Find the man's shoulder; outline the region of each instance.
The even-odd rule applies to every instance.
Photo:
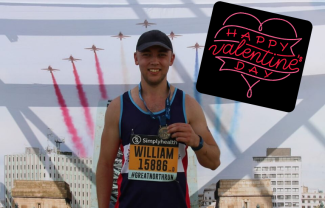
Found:
[[[193,108],[191,107],[196,107],[200,104],[196,101],[196,99],[191,96],[190,95],[185,93],[185,101],[186,107]]]
[[[110,103],[107,108],[106,113],[105,120],[108,121],[115,121],[119,119],[120,113],[120,106],[121,102],[120,100],[120,96],[119,96],[115,98],[110,102]]]

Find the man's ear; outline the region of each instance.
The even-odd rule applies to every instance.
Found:
[[[134,60],[136,65],[139,65],[137,56],[137,52],[134,52]]]
[[[172,54],[170,64],[169,66],[172,66],[174,62],[175,58],[175,54],[173,52]]]

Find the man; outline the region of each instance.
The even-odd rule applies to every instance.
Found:
[[[187,148],[190,147],[194,150],[200,165],[215,170],[220,164],[220,150],[208,128],[204,114],[199,104],[191,97],[167,82],[167,73],[175,58],[171,42],[167,35],[157,30],[152,30],[141,35],[138,41],[134,55],[135,64],[139,66],[141,74],[141,81],[139,85],[128,92],[113,100],[108,107],[105,116],[105,124],[102,136],[101,147],[96,176],[97,193],[99,208],[105,208],[109,207],[113,176],[113,163],[120,145],[123,155],[123,166],[118,181],[118,198],[115,207],[137,207],[141,208],[152,207],[172,207],[190,208],[190,203],[186,178],[187,162]]]

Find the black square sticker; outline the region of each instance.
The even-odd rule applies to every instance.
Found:
[[[312,25],[309,21],[227,3],[223,2],[217,2],[214,6],[204,50],[198,78],[196,87],[199,92],[251,104],[288,112],[294,111],[295,106],[312,29]]]

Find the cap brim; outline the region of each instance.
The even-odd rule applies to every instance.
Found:
[[[137,47],[136,50],[141,52],[142,51],[149,47],[157,45],[165,48],[169,50],[173,50],[171,48],[164,44],[160,42],[150,42],[143,44]]]

